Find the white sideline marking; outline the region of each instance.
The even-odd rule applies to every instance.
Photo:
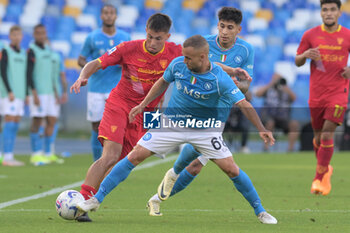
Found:
[[[55,188],[45,192],[26,197],[13,200],[6,202],[0,203],[0,210],[9,206],[10,206],[21,203],[45,197],[51,195],[59,193],[65,190],[80,186],[83,182],[84,181],[80,181],[78,182],[61,187]],[[175,156],[170,156],[164,159],[154,161],[147,163],[146,163],[135,168],[134,170],[140,170],[148,168],[164,163],[175,160],[177,157],[177,155],[173,155]]]
[[[268,209],[268,212],[292,213],[346,213],[350,213],[350,210],[319,210],[303,209],[297,210],[299,209],[291,210],[276,210]],[[236,209],[232,210],[228,209],[224,210],[212,209],[170,209],[166,210],[162,210],[165,212],[251,212],[251,209]],[[5,210],[0,210],[0,212],[51,212],[56,211],[53,209],[9,209]],[[145,209],[100,209],[99,212],[145,212]]]

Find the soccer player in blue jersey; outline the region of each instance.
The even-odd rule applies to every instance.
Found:
[[[0,75],[0,164],[1,164],[3,160],[2,149],[2,129],[1,124],[3,113],[3,104],[2,93],[6,93],[4,88],[5,88],[2,81],[1,74]],[[3,45],[3,44],[4,43],[0,42],[0,48],[2,51]],[[1,55],[1,51],[0,52]]]
[[[130,111],[129,116],[130,121],[134,120],[137,115],[143,112],[145,107],[153,100],[164,92],[171,82],[176,82],[167,108],[164,113],[169,121],[185,127],[169,127],[166,131],[152,130],[145,134],[131,152],[124,159],[117,163],[101,184],[99,189],[95,196],[88,200],[78,203],[77,207],[83,211],[96,210],[107,195],[121,182],[126,179],[133,168],[150,156],[156,154],[162,156],[183,143],[189,143],[202,153],[203,161],[211,160],[225,172],[234,183],[236,187],[254,207],[261,222],[274,224],[278,221],[266,212],[262,206],[259,196],[249,178],[238,166],[234,161],[231,153],[222,139],[222,127],[221,123],[225,122],[232,104],[236,104],[259,131],[260,137],[267,143],[274,144],[273,134],[265,129],[254,109],[234,83],[232,79],[223,71],[221,67],[209,61],[208,55],[209,51],[209,45],[204,37],[197,35],[189,38],[183,44],[183,56],[174,59],[164,73],[163,77],[156,82],[144,100]],[[170,194],[174,182],[168,182],[164,178],[160,193],[166,199]],[[169,171],[166,175],[176,181],[178,175]],[[225,106],[219,102],[220,98],[224,98]],[[206,121],[210,121],[210,126],[204,127]],[[156,118],[160,116],[156,112],[152,117]]]
[[[121,67],[117,65],[118,66],[111,66],[103,70],[100,70],[93,74],[89,80],[88,84],[87,107],[87,120],[92,123],[91,139],[91,143],[94,161],[100,158],[102,153],[102,146],[98,139],[98,128],[103,114],[105,103],[111,91],[118,83],[121,77]],[[112,5],[105,5],[101,10],[102,28],[95,30],[89,34],[85,42],[78,60],[78,64],[82,67],[84,67],[88,58],[93,60],[99,58],[110,49],[125,41],[130,41],[130,35],[122,30],[115,27],[115,22],[117,18],[117,9]]]
[[[20,120],[24,113],[24,105],[26,97],[26,52],[20,46],[23,36],[21,28],[15,25],[10,28],[9,39],[10,37],[10,45],[3,47],[1,59],[1,66],[0,64],[2,80],[5,87],[5,92],[3,92],[3,99],[2,106],[5,118],[3,137],[2,137],[4,157],[2,163],[5,166],[23,166],[24,163],[15,159],[13,151]]]
[[[209,57],[210,61],[225,65],[232,68],[240,68],[246,71],[252,79],[253,75],[254,51],[251,45],[237,36],[241,30],[242,14],[240,10],[230,7],[223,7],[218,13],[219,22],[218,23],[218,34],[206,36],[204,37],[207,41],[209,45]],[[180,175],[175,184],[171,194],[173,195],[179,192],[188,186],[200,171],[206,162],[201,159],[200,154],[191,144],[186,144],[183,148],[179,156],[174,165],[174,172]],[[163,216],[160,212],[160,204],[162,201],[156,193],[150,199],[147,204],[150,216]],[[242,92],[246,92],[248,90],[251,79],[239,80],[234,77],[235,84],[239,87]],[[225,99],[220,102],[225,105]]]

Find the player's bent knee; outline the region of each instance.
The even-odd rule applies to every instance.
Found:
[[[194,176],[198,175],[203,167],[202,163],[197,159],[193,161],[186,169],[190,174]]]
[[[136,166],[137,165],[153,154],[155,154],[154,153],[147,149],[139,145],[136,145],[133,150],[129,153],[127,157],[130,162],[134,165]]]

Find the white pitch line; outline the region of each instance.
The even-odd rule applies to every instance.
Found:
[[[45,197],[51,195],[56,194],[69,189],[80,186],[83,182],[84,181],[80,181],[78,182],[61,187],[55,188],[45,192],[26,197],[13,200],[6,202],[0,203],[0,210],[9,206],[10,206],[21,203]],[[177,157],[175,154],[174,156],[170,156],[164,159],[160,160],[153,161],[148,163],[146,163],[135,168],[134,170],[140,170],[148,168],[164,163],[175,160]]]
[[[218,213],[225,212],[251,212],[251,209],[233,209],[235,210],[227,209],[169,209],[167,210],[162,210],[165,212],[220,212]],[[319,210],[303,209],[297,210],[299,209],[289,210],[276,210],[268,209],[269,212],[286,213],[350,213],[350,210]],[[20,208],[22,209],[14,209],[0,210],[0,214],[2,212],[51,212],[55,210],[53,209],[24,209]],[[100,209],[99,212],[145,212],[145,209]]]

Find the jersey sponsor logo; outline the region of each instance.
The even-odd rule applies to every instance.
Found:
[[[135,76],[131,75],[130,78],[133,82],[139,82],[144,83],[153,84],[158,80],[156,79],[147,79],[139,78]]]
[[[234,59],[235,63],[240,64],[243,60],[242,56],[238,55],[237,56],[236,55]]]
[[[149,141],[152,137],[152,134],[150,133],[146,133],[143,137],[144,142],[145,141]]]
[[[340,46],[343,42],[345,40],[343,39],[345,38],[337,38],[337,41]]]
[[[117,126],[116,125],[112,125],[111,128],[111,132],[114,133],[115,133],[116,129],[117,131]]]
[[[168,61],[166,60],[160,60],[159,62],[162,68],[165,69],[167,67]]]
[[[153,70],[141,68],[138,68],[138,72],[142,73],[151,74],[157,75],[160,74],[164,73],[164,70]]]
[[[157,111],[149,112],[144,112],[143,117],[143,128],[146,129],[157,129],[161,128],[161,114],[158,109]]]
[[[317,47],[319,47],[319,49],[332,50],[341,50],[342,48],[341,46],[327,45],[321,44]]]
[[[109,50],[108,51],[108,55],[110,55],[114,52],[116,51],[116,47],[114,47]]]
[[[146,63],[147,61],[147,60],[139,58],[136,60]]]
[[[188,95],[196,99],[209,99],[209,96],[211,95],[207,94],[202,94],[201,92],[197,91],[196,91],[193,89],[188,89],[187,86],[184,86],[183,93]]]
[[[205,82],[203,86],[204,88],[204,89],[209,91],[212,90],[213,87],[211,83],[207,82],[206,83]]]
[[[321,54],[321,57],[322,61],[329,62],[339,62],[344,61],[342,60],[346,57],[342,55],[328,54]]]
[[[175,77],[180,79],[184,77],[184,75],[183,74],[179,72],[175,72],[174,77],[175,75]]]
[[[239,89],[237,88],[231,91],[233,92],[230,92],[234,95],[238,93],[239,91]]]
[[[104,41],[97,41],[96,40],[95,45],[103,45],[104,43]]]

